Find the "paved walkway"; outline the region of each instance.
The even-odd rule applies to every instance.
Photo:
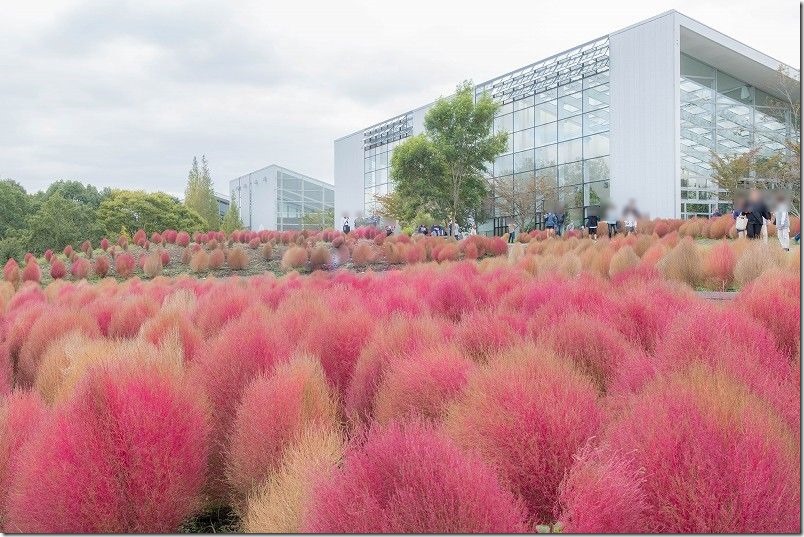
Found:
[[[735,298],[738,292],[732,291],[719,292],[717,291],[697,291],[698,295],[705,299],[709,300],[718,301],[731,300]]]

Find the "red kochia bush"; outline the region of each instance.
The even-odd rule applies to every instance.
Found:
[[[72,255],[74,250],[73,249],[72,245],[68,245],[64,248],[63,253],[67,258],[70,258]]]
[[[709,279],[716,289],[722,291],[728,288],[733,281],[734,277],[734,270],[736,263],[736,255],[730,245],[725,241],[721,241],[708,251],[704,259],[704,271],[707,278]]]
[[[17,262],[14,258],[9,258],[4,267],[4,280],[10,282],[14,284],[18,283],[20,279],[20,271],[19,266]]]
[[[177,531],[180,523],[198,507],[210,437],[208,411],[196,390],[175,374],[160,370],[157,365],[123,361],[91,369],[72,397],[38,428],[22,451],[9,502],[8,526],[15,531],[38,533],[168,533]]]
[[[136,265],[136,260],[132,254],[125,252],[116,256],[115,261],[115,271],[120,278],[129,278],[134,272]]]
[[[105,237],[101,239],[100,244],[100,248],[104,251],[108,250],[109,246],[109,242],[107,238],[106,239]]]
[[[88,276],[90,269],[90,262],[85,258],[77,257],[73,262],[71,268],[71,273],[74,279],[79,280],[84,279]]]
[[[41,282],[41,270],[38,264],[35,259],[32,259],[27,262],[22,272],[22,281],[24,282],[29,281],[37,283]]]
[[[302,523],[301,532],[342,533],[510,533],[527,531],[522,507],[512,494],[501,486],[495,473],[475,456],[461,451],[443,435],[421,424],[412,423],[407,425],[392,424],[386,428],[372,428],[363,446],[354,443],[347,452],[342,468],[335,470],[315,487]]]
[[[106,255],[102,254],[96,258],[93,267],[94,273],[100,278],[104,278],[108,273],[110,267],[110,263],[109,259]]]
[[[185,247],[189,245],[190,241],[190,237],[188,233],[184,231],[179,231],[175,238],[175,242],[178,246]]]
[[[604,417],[597,403],[597,393],[591,381],[573,369],[572,364],[551,355],[546,351],[531,344],[506,350],[492,359],[486,367],[480,368],[471,376],[464,395],[451,409],[446,422],[449,434],[465,448],[476,450],[497,469],[503,481],[526,502],[531,523],[551,523],[560,480],[572,464],[574,453],[596,433]]]
[[[568,475],[561,484],[559,491],[559,505],[556,513],[565,533],[640,533],[645,531],[645,513],[649,508],[642,486],[645,480],[644,473],[635,467],[630,457],[608,450],[586,448],[578,455]]]
[[[245,388],[233,424],[227,461],[227,478],[234,492],[235,502],[242,504],[250,491],[278,467],[284,452],[307,427],[333,428],[337,426],[337,411],[335,400],[329,392],[323,371],[319,363],[313,358],[301,356],[290,363],[278,366],[275,374],[259,376]]]
[[[408,359],[392,362],[386,372],[375,399],[375,417],[379,423],[387,423],[393,420],[418,419],[440,421],[449,403],[460,395],[474,366],[471,360],[464,357],[457,348],[440,346],[421,351]]]
[[[750,394],[742,384],[709,368],[698,366],[681,375],[648,386],[614,422],[610,423],[603,437],[604,442],[616,451],[633,455],[635,467],[645,468],[645,479],[642,485],[648,505],[640,532],[714,533],[746,533],[769,527],[781,533],[798,532],[800,525],[800,463],[797,437],[769,407]],[[606,531],[602,528],[586,529],[597,532]]]
[[[67,272],[66,265],[59,259],[53,256],[50,273],[53,279],[60,279],[65,277]]]
[[[13,477],[17,472],[16,465],[19,458],[20,449],[27,440],[45,414],[45,405],[37,392],[31,391],[15,391],[4,400],[0,399],[0,530],[7,532],[14,530],[4,523],[7,505],[7,497]]]

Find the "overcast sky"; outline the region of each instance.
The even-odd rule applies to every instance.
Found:
[[[182,193],[193,155],[207,154],[217,191],[228,192],[228,180],[273,162],[332,183],[334,139],[447,94],[463,79],[485,80],[673,8],[797,68],[799,64],[799,5],[791,0],[570,1],[566,2],[507,1],[482,3],[408,0],[401,2],[354,1],[304,2],[189,1],[0,1],[0,178],[14,178],[33,192],[58,179],[75,179],[103,186]]]

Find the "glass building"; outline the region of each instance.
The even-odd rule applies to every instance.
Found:
[[[231,194],[239,209],[241,219],[246,229],[257,230],[290,230],[321,229],[333,226],[334,214],[334,189],[332,185],[276,165],[271,165],[230,181]]]
[[[489,191],[488,220],[479,229],[487,233],[502,232],[505,222],[523,210],[533,211],[533,224],[539,224],[539,212],[556,204],[565,207],[571,220],[579,224],[590,210],[610,202],[621,208],[631,199],[650,217],[687,217],[708,214],[731,205],[711,182],[711,154],[726,155],[755,148],[762,153],[787,150],[784,142],[799,136],[786,94],[799,96],[799,72],[676,11],[670,11],[475,86],[475,95],[489,94],[500,106],[493,125],[494,132],[508,132],[508,150],[488,166]],[[377,210],[376,198],[394,190],[389,170],[391,152],[407,137],[423,132],[424,116],[431,103],[336,140],[334,177],[337,194],[335,210],[337,217],[373,216]],[[516,203],[529,195],[531,203]]]

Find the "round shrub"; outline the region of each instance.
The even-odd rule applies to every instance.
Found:
[[[534,345],[526,345],[504,351],[471,375],[463,396],[450,410],[446,423],[448,432],[464,448],[476,451],[497,470],[505,484],[525,501],[531,523],[551,523],[559,484],[572,462],[574,453],[596,433],[603,420],[602,412],[597,403],[597,393],[590,380],[576,371],[571,364]]]
[[[501,486],[495,473],[477,457],[463,452],[440,433],[416,423],[406,425],[392,424],[386,428],[375,428],[370,431],[364,445],[352,445],[346,453],[342,467],[333,471],[314,488],[310,504],[303,517],[302,531],[330,533],[502,533],[526,531],[523,509],[512,494]]]
[[[796,532],[800,525],[800,468],[797,438],[774,411],[751,394],[740,382],[699,364],[682,374],[652,384],[636,397],[622,414],[607,427],[603,439],[612,450],[633,455],[635,468],[644,468],[645,479],[641,484],[648,506],[644,513],[642,532],[720,533],[742,533],[768,527],[780,532]]]
[[[375,399],[374,408],[375,419],[382,424],[394,420],[414,419],[440,421],[449,403],[460,395],[474,366],[471,360],[462,356],[456,347],[442,347],[427,349],[413,355],[409,359],[392,362],[385,373]]]
[[[287,249],[283,255],[281,263],[283,270],[290,270],[304,267],[307,263],[308,259],[308,253],[306,248],[299,246],[292,246]]]
[[[93,266],[93,272],[100,278],[104,278],[108,273],[110,267],[110,263],[109,259],[106,255],[102,254],[95,259]]]
[[[225,253],[222,249],[214,248],[209,252],[208,257],[208,268],[211,270],[217,270],[222,268],[226,260]],[[191,265],[192,267],[192,260]]]
[[[41,270],[36,260],[34,259],[29,259],[24,268],[21,277],[23,282],[29,282],[40,283],[41,279]]]
[[[294,442],[303,430],[312,426],[331,428],[337,425],[337,409],[334,398],[330,394],[322,368],[314,358],[301,356],[289,363],[278,366],[273,374],[258,377],[244,389],[236,414],[230,437],[230,447],[227,459],[227,477],[234,494],[235,502],[242,505],[250,491],[261,482],[279,465],[285,449]]]
[[[39,533],[75,533],[176,532],[182,521],[199,507],[210,433],[208,412],[196,389],[178,377],[142,363],[116,362],[90,371],[75,394],[42,423],[23,447],[11,489],[7,525],[15,531]]]
[[[118,276],[124,279],[126,279],[132,276],[136,267],[136,260],[132,254],[126,252],[118,254],[115,258],[115,271]]]
[[[311,494],[316,481],[327,477],[337,466],[342,458],[345,447],[342,435],[335,430],[312,427],[303,430],[296,441],[286,448],[281,464],[249,498],[247,509],[243,519],[244,530],[248,533],[299,533],[301,529],[301,519],[303,510],[309,505]]]
[[[65,264],[61,260],[54,256],[52,259],[50,274],[53,279],[61,279],[65,277],[67,272]]]
[[[248,256],[245,249],[240,246],[236,246],[228,250],[226,262],[232,270],[243,270],[247,267],[248,261]]]

